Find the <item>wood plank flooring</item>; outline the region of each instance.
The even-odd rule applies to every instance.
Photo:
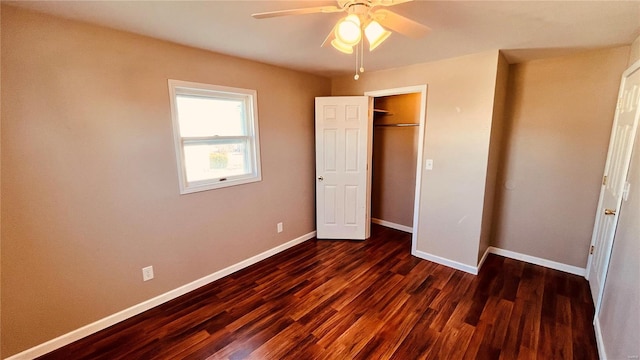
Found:
[[[587,282],[580,277],[494,255],[488,257],[478,277],[410,256],[410,235],[373,224],[371,240],[363,241],[309,241],[144,313],[46,355],[40,359],[406,359],[598,359],[593,326],[593,306]]]

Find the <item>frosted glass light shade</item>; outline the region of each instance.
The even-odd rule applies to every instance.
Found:
[[[374,20],[369,23],[366,27],[364,31],[367,39],[370,45],[369,51],[372,51],[391,35],[391,33],[383,28],[379,23]]]
[[[357,15],[351,14],[339,22],[335,34],[336,38],[340,40],[340,42],[349,46],[352,46],[358,43],[361,39],[361,34],[360,21]]]
[[[337,50],[346,54],[352,54],[353,52],[353,47],[342,42],[337,38],[331,41],[331,45]]]

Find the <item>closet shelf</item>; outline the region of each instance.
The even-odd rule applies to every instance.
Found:
[[[406,127],[419,126],[419,124],[417,123],[399,123],[395,124],[376,124],[373,126],[378,127]]]
[[[386,116],[392,116],[393,114],[387,110],[382,109],[378,109],[374,108],[373,112],[379,115]]]

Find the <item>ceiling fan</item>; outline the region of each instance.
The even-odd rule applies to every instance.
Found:
[[[356,64],[358,56],[358,45],[364,46],[361,40],[364,34],[369,44],[369,50],[372,51],[391,35],[391,31],[413,38],[419,38],[425,36],[431,31],[429,27],[393,12],[386,8],[414,0],[337,0],[337,6],[333,5],[284,10],[259,13],[251,15],[257,19],[261,19],[282,16],[318,13],[331,13],[344,12],[348,15],[338,21],[323,43],[323,47],[330,44],[336,49],[347,54],[352,54],[355,46],[356,52]],[[360,72],[365,71],[361,65]],[[358,75],[356,70],[356,80]]]

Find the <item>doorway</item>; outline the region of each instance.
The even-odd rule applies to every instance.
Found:
[[[400,230],[412,233],[412,255],[416,252],[419,222],[420,199],[426,114],[426,105],[427,85],[419,85],[407,87],[365,92],[365,95],[373,99],[374,105],[372,166],[371,211],[372,222]]]
[[[371,222],[410,233],[413,233],[413,213],[415,198],[416,164],[417,165],[420,94],[415,92],[407,94],[384,96],[374,98],[372,161],[371,214]]]
[[[409,87],[366,92],[364,96],[316,97],[316,122],[315,126],[316,148],[316,222],[318,239],[344,239],[363,240],[369,237],[371,218],[371,190],[374,101],[377,98],[416,93],[420,104],[411,119],[416,122],[415,113],[418,113],[417,122],[407,123],[392,123],[398,127],[417,127],[417,152],[414,166],[415,186],[413,186],[413,210],[410,231],[412,235],[412,247],[411,254],[417,256],[417,245],[421,189],[422,157],[424,143],[427,85],[418,85]]]

